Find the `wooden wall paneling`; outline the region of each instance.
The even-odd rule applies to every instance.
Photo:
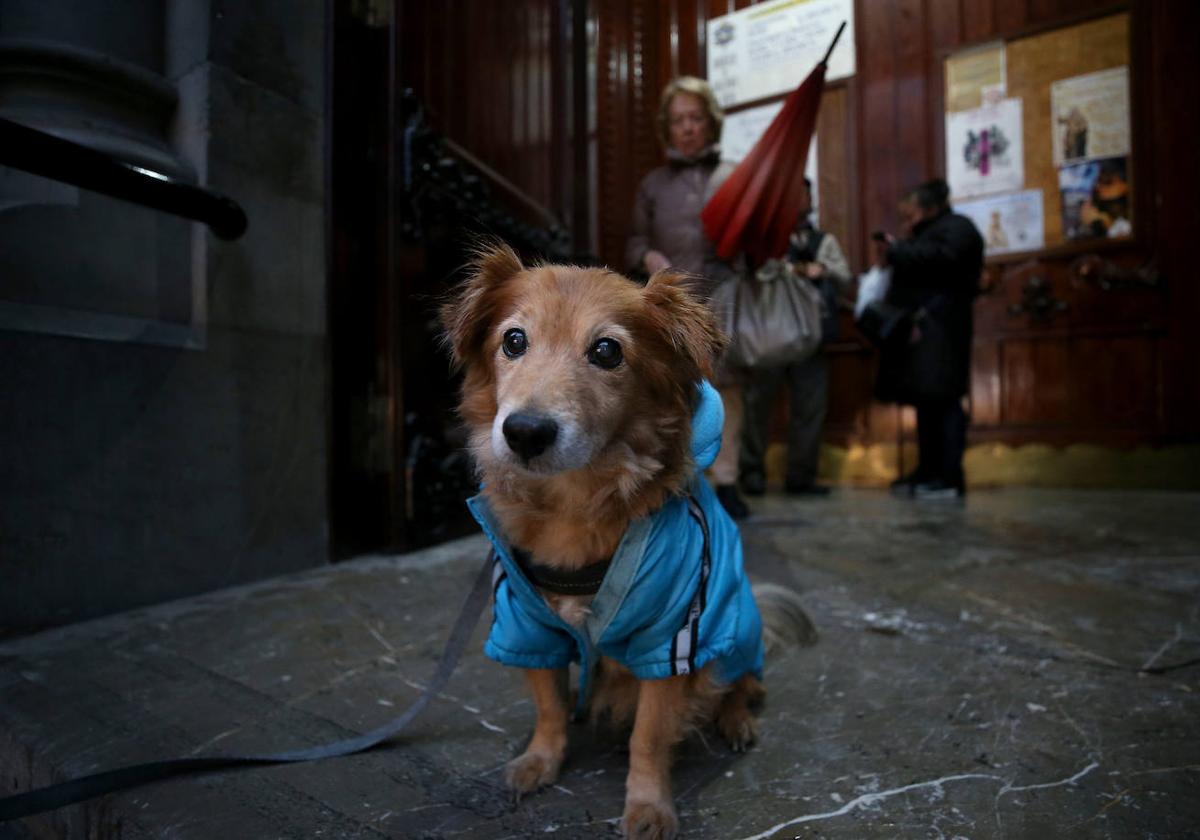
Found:
[[[1154,191],[1157,224],[1152,237],[1154,255],[1166,283],[1168,341],[1166,364],[1169,374],[1165,384],[1168,434],[1179,440],[1200,441],[1200,354],[1197,350],[1197,323],[1200,319],[1200,279],[1196,268],[1195,244],[1200,226],[1200,206],[1196,199],[1196,188],[1200,181],[1200,166],[1194,149],[1200,133],[1200,52],[1196,48],[1196,32],[1200,30],[1200,3],[1143,2],[1137,8],[1147,18],[1148,40],[1154,47],[1143,51],[1148,72],[1145,83],[1138,89],[1152,104],[1157,129],[1150,136],[1147,156],[1159,162]]]
[[[441,125],[446,135],[461,142],[467,138],[467,112],[471,109],[462,107],[449,107],[455,100],[455,92],[469,90],[471,65],[467,60],[450,60],[454,58],[463,59],[456,47],[456,33],[451,25],[442,25],[440,35],[445,48],[436,59],[435,72],[451,83],[441,91],[441,97],[437,100],[435,114],[438,121],[434,125]],[[471,0],[453,0],[446,7],[442,19],[448,22],[460,20]]]
[[[620,202],[621,194],[614,183],[620,166],[620,154],[615,142],[613,121],[623,116],[621,97],[623,89],[619,75],[622,66],[617,14],[624,4],[614,0],[598,0],[594,5],[596,9],[597,126],[596,132],[598,176],[597,180],[598,228],[597,251],[601,261],[622,268],[623,256],[620,262],[613,260],[611,226],[614,221],[614,205]]]
[[[707,32],[706,25],[709,18],[704,0],[677,0],[680,12],[677,16],[678,34],[679,73],[686,72],[704,78],[708,77],[706,58],[707,42]]]
[[[1079,371],[1070,365],[1067,342],[1058,340],[1032,337],[1028,339],[1012,339],[1004,342],[1002,359],[1003,405],[1003,423],[1019,426],[1061,426],[1072,420],[1074,413],[1072,391],[1076,389],[1072,377],[1079,375]]]
[[[488,109],[495,117],[494,127],[486,136],[498,141],[491,151],[488,162],[504,166],[503,172],[517,183],[526,183],[521,152],[525,139],[528,105],[527,97],[528,89],[525,39],[527,34],[522,18],[526,9],[525,4],[519,3],[501,7],[496,4],[487,4],[500,13],[493,30],[499,36],[494,39],[481,39],[475,43],[481,51],[488,50],[488,45],[500,42],[505,44],[504,55],[491,55],[487,67],[488,72],[478,83],[485,94],[480,98],[488,101]],[[471,151],[482,154],[484,137],[471,135],[455,139],[468,145]],[[485,90],[489,83],[496,85],[495,92]],[[507,66],[500,66],[503,60]]]
[[[1029,0],[1029,17],[1031,22],[1036,23],[1043,23],[1054,19],[1062,14],[1061,8],[1062,4],[1061,0]]]
[[[707,20],[729,14],[737,10],[738,7],[734,0],[707,0],[704,6],[705,19]]]
[[[572,37],[570,26],[570,0],[553,0],[550,16],[550,66],[553,82],[551,97],[551,111],[554,116],[548,140],[553,164],[553,174],[550,190],[554,198],[551,204],[563,224],[570,229],[574,226],[572,207],[572,190],[574,182],[572,167],[572,151],[575,140],[571,135],[570,126],[573,119],[571,93],[573,84]],[[576,254],[581,251],[576,240]],[[577,138],[581,145],[586,138]]]
[[[1077,374],[1074,378],[1074,423],[1081,427],[1144,429],[1154,427],[1156,418],[1158,373],[1156,342],[1144,336],[1082,338],[1072,344],[1072,368]]]
[[[1002,383],[1001,424],[1030,424],[1038,419],[1034,397],[1036,381],[1034,343],[1027,340],[1015,340],[999,343]]]
[[[1103,328],[1141,332],[1163,326],[1166,316],[1164,310],[1165,296],[1161,289],[1119,288],[1104,290],[1090,284],[1083,284],[1069,279],[1066,265],[1056,265],[1050,276],[1063,279],[1055,287],[1062,290],[1057,294],[1068,304],[1072,327],[1077,330],[1092,328]],[[1133,270],[1140,260],[1118,260]]]
[[[634,0],[608,0],[599,3],[598,69],[597,96],[598,118],[597,135],[599,168],[598,185],[599,257],[608,264],[624,270],[624,250],[637,184],[648,171],[662,162],[663,153],[654,124],[661,89],[666,80],[657,79],[658,55],[661,44],[658,14],[653,6]]]
[[[633,110],[631,126],[638,172],[643,173],[662,161],[662,147],[654,124],[664,80],[655,79],[651,70],[657,45],[661,42],[655,17],[640,3],[633,3],[632,37],[630,42],[632,102]],[[632,207],[631,200],[626,209],[627,218]],[[635,179],[640,180],[640,175],[635,175]]]
[[[548,104],[545,85],[548,80],[544,73],[543,50],[541,40],[541,9],[544,4],[526,6],[525,10],[527,22],[524,61],[527,92],[526,105],[526,142],[522,149],[524,161],[525,178],[533,195],[541,201],[549,186],[544,178],[547,171],[543,133],[548,111]]]
[[[860,176],[860,227],[865,233],[878,229],[895,229],[895,206],[898,188],[898,180],[893,164],[896,159],[895,142],[898,131],[897,125],[894,40],[892,21],[894,8],[892,4],[859,0],[856,4],[856,54],[858,58],[860,147],[858,151]],[[858,265],[865,265],[869,260],[865,240],[856,255]],[[869,14],[864,14],[865,7],[871,10]]]
[[[597,115],[599,230],[598,250],[601,261],[618,268],[624,268],[624,241],[627,231],[629,209],[634,195],[627,174],[633,162],[632,123],[634,115],[631,103],[629,60],[632,39],[630,2],[626,0],[597,0],[598,31],[597,36]]]
[[[930,98],[927,92],[927,58],[929,50],[923,0],[895,0],[893,19],[896,56],[894,67],[896,89],[895,94],[896,127],[895,152],[895,169],[898,189],[902,190],[928,179],[932,173],[930,134],[933,114],[929,107]]]
[[[929,22],[931,57],[937,60],[938,55],[959,45],[963,40],[962,11],[962,0],[928,0],[927,10]]]
[[[571,59],[570,122],[570,135],[572,139],[571,165],[572,177],[570,217],[578,255],[593,255],[599,252],[597,233],[600,198],[598,187],[597,143],[595,126],[599,84],[598,80],[596,39],[599,28],[595,4],[584,0],[563,0],[570,4]]]
[[[972,425],[979,427],[998,426],[1001,420],[1002,377],[1003,371],[1001,366],[1002,350],[1001,343],[997,341],[976,341],[972,351],[972,370],[970,400]]]
[[[826,439],[844,447],[870,439],[870,427],[869,399],[865,402],[862,395],[871,393],[873,382],[873,371],[869,351],[830,353],[829,358],[829,391],[825,433]]]
[[[994,11],[995,29],[1000,32],[1008,32],[1019,31],[1029,23],[1028,15],[1029,11],[1028,0],[996,0]]]
[[[700,51],[704,43],[697,34],[696,26],[698,14],[695,0],[671,0],[663,4],[667,9],[660,21],[659,42],[671,59],[667,76],[658,76],[662,83],[666,84],[666,80],[678,76],[708,76],[707,68],[700,65]]]
[[[669,79],[687,72],[681,68],[679,55],[681,38],[679,16],[679,0],[668,0],[658,4],[658,29],[660,36],[660,41],[655,51],[658,57],[655,80]]]
[[[1172,416],[1168,409],[1171,386],[1169,377],[1171,360],[1169,352],[1171,348],[1169,334],[1165,333],[1157,336],[1155,341],[1156,375],[1157,388],[1155,396],[1155,432],[1157,441],[1167,441],[1173,433],[1171,422],[1178,419]],[[1192,439],[1200,435],[1195,426],[1191,426]],[[1178,438],[1186,440],[1186,435],[1177,435]],[[1200,426],[1200,418],[1196,424]],[[1199,305],[1196,311],[1200,311]]]
[[[850,259],[856,253],[852,217],[853,199],[851,176],[851,151],[854,145],[850,141],[850,97],[846,84],[826,89],[823,95],[817,126],[818,188],[820,227],[834,235]]]
[[[553,121],[560,113],[555,110],[554,85],[559,69],[552,64],[552,45],[556,31],[553,25],[552,12],[556,0],[548,0],[538,6],[539,24],[538,28],[539,38],[538,50],[542,108],[541,125],[539,132],[539,144],[536,157],[531,158],[531,164],[540,175],[539,196],[543,205],[552,207],[556,181],[566,173],[559,173],[554,165],[558,160],[553,143]]]
[[[968,42],[979,41],[993,37],[997,34],[995,11],[996,6],[1011,0],[963,0],[962,13],[964,41]]]
[[[1067,16],[1076,17],[1095,13],[1098,9],[1102,11],[1105,6],[1113,6],[1113,0],[1060,0],[1059,7],[1060,16]],[[1174,0],[1167,0],[1168,4],[1174,5]],[[1160,2],[1160,0],[1146,0],[1146,2]]]
[[[708,18],[706,0],[680,0],[689,4],[692,10],[689,20],[691,20],[691,27],[695,34],[695,40],[697,45],[696,58],[696,65],[698,69],[698,74],[707,77],[707,24]]]

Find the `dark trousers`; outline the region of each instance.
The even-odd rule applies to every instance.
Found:
[[[765,459],[770,417],[780,387],[786,383],[789,393],[787,435],[787,485],[803,486],[812,484],[816,479],[821,435],[828,402],[828,359],[819,352],[807,360],[792,366],[750,371],[743,388],[744,398],[743,436],[739,462],[739,474],[744,477],[753,474],[765,475]]]
[[[967,416],[963,410],[960,399],[956,397],[923,398],[916,403],[919,456],[918,473],[923,480],[940,480],[950,485],[961,486],[964,481],[962,462],[966,443]]]

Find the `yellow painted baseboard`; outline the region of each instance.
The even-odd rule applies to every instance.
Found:
[[[1185,445],[1121,449],[1084,444],[1056,447],[1040,444],[1013,446],[997,443],[969,446],[964,462],[969,487],[1024,486],[1184,490],[1200,490],[1200,445]],[[897,446],[893,444],[875,444],[868,446],[841,447],[822,445],[818,476],[822,482],[859,486],[885,486],[898,476]],[[782,486],[785,469],[785,448],[781,442],[769,446],[767,457],[768,482],[777,487]],[[904,463],[906,471],[916,465],[916,444],[904,446]]]

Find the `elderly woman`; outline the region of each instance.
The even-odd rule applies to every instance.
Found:
[[[737,281],[737,269],[717,259],[712,244],[706,239],[699,213],[720,182],[732,171],[732,166],[720,162],[718,144],[724,116],[707,81],[685,75],[670,82],[663,91],[657,120],[658,134],[666,148],[668,163],[649,173],[640,184],[635,202],[632,231],[626,246],[626,261],[630,270],[650,274],[668,267],[708,278],[716,283]],[[725,420],[720,454],[711,468],[717,496],[732,517],[741,518],[749,513],[737,490],[737,467],[742,415],[741,381],[736,371],[723,370],[715,383],[724,402]]]

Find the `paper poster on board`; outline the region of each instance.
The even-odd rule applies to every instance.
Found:
[[[736,164],[745,158],[781,109],[783,104],[782,100],[767,105],[746,109],[727,115],[724,121],[721,138],[721,160]],[[814,219],[818,218],[819,196],[817,172],[817,138],[814,132],[810,145],[806,161],[805,174],[812,182],[811,195]]]
[[[1063,235],[1070,240],[1098,238],[1118,238],[1132,235],[1132,207],[1127,158],[1123,156],[1068,164],[1058,169],[1062,214]]]
[[[945,78],[946,82],[945,111],[963,111],[978,108],[986,103],[1003,98],[1006,87],[1006,55],[1003,41],[960,52],[945,60]]]
[[[1044,245],[1044,214],[1043,195],[1041,190],[1028,190],[1019,192],[954,203],[954,211],[972,219],[984,240],[985,252],[988,256],[1042,249]]]
[[[725,108],[791,91],[797,87],[823,57],[843,21],[847,26],[830,58],[826,74],[826,82],[853,75],[855,71],[853,0],[783,0],[775,3],[760,3],[734,13],[710,19],[707,23],[707,77],[720,104]]]
[[[947,178],[953,200],[1000,192],[1016,191],[1024,186],[1022,103],[1021,99],[1011,98],[975,109],[945,114]]]
[[[1056,166],[1079,161],[1122,156],[1131,153],[1128,67],[1122,66],[1098,72],[1057,80],[1051,84],[1051,112],[1054,162]]]

